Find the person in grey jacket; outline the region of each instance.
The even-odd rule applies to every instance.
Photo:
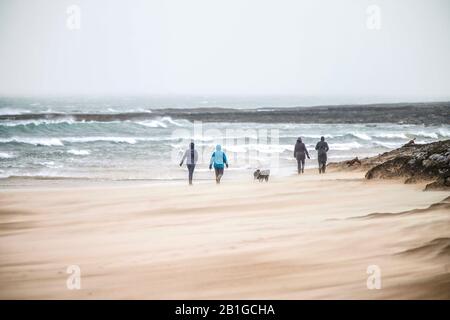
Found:
[[[327,158],[327,153],[329,149],[327,142],[325,142],[325,139],[322,135],[321,139],[322,140],[318,142],[315,148],[318,152],[319,174],[320,173],[325,173]]]
[[[310,156],[306,147],[301,138],[299,137],[295,145],[294,152],[294,157],[296,158],[298,166],[298,174],[304,173],[305,161],[305,156],[307,156],[309,160]]]
[[[180,163],[180,167],[182,166],[185,159],[186,159],[186,162],[189,174],[188,173],[189,185],[192,185],[193,175],[193,171],[194,173],[195,166],[198,160],[198,153],[194,148],[194,144],[192,141],[190,144],[190,148],[186,150],[182,159]]]

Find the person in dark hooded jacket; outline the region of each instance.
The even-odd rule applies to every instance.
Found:
[[[322,136],[320,141],[317,144],[315,148],[318,152],[318,159],[319,169],[319,173],[325,173],[327,158],[327,153],[329,149],[327,142],[325,142],[325,138]]]
[[[310,156],[306,147],[301,138],[299,137],[295,145],[294,152],[294,157],[296,158],[298,166],[298,174],[304,173],[305,161],[305,156],[307,156],[309,160]]]

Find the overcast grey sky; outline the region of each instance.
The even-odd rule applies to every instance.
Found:
[[[0,95],[27,94],[248,94],[423,96],[433,97],[450,96],[450,0],[388,0],[384,1],[344,0],[124,0],[0,0]],[[67,8],[74,3],[81,9],[80,30],[67,28]],[[377,5],[381,11],[380,30],[367,27],[369,5]]]

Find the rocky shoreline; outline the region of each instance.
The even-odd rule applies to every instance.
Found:
[[[7,115],[0,115],[0,120],[4,121],[33,120],[58,120],[70,118],[75,121],[97,121],[101,122],[116,121],[145,120],[167,117],[174,119],[183,119],[191,121],[216,122],[227,122],[234,123],[238,122],[261,123],[309,123],[324,124],[357,123],[365,124],[384,123],[417,124],[433,125],[450,124],[450,102],[427,102],[425,103],[407,103],[356,105],[322,106],[306,107],[278,108],[243,109],[219,108],[201,108],[179,109],[172,108],[162,109],[153,109],[149,112],[99,113],[59,113],[55,112],[45,113],[30,113]]]
[[[366,179],[403,179],[405,183],[428,182],[424,190],[450,190],[450,139],[426,144],[420,144],[410,143],[405,145],[400,148],[381,154],[377,156],[334,163],[328,165],[331,169],[350,170],[366,170]]]

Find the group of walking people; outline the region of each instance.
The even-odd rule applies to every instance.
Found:
[[[294,150],[294,158],[296,158],[298,166],[298,174],[304,173],[305,161],[306,157],[310,160],[310,156],[307,149],[305,145],[302,141],[301,136],[297,140]],[[325,138],[322,136],[320,140],[316,145],[315,149],[318,153],[319,174],[325,173],[327,158],[327,153],[329,149],[327,142],[325,142]]]
[[[211,156],[209,167],[210,171],[214,166],[216,183],[219,184],[224,173],[224,167],[228,168],[229,166],[226,154],[222,149],[220,144],[218,144]],[[188,170],[188,174],[189,184],[192,185],[193,175],[198,159],[198,153],[193,142],[191,142],[189,149],[186,150],[180,162],[180,167],[182,166],[185,160]],[[295,145],[294,152],[294,158],[296,158],[298,166],[298,174],[304,173],[305,162],[306,158],[310,159],[309,153],[305,145],[302,141],[301,137],[299,137]],[[325,142],[325,138],[322,136],[320,140],[316,145],[315,149],[318,153],[319,174],[325,173],[327,158],[327,153],[329,149],[327,142]]]
[[[228,162],[227,157],[224,151],[222,150],[221,145],[217,144],[215,150],[212,154],[210,161],[209,167],[210,171],[214,166],[216,183],[219,184],[224,173],[224,167],[228,168]],[[193,175],[194,170],[196,164],[198,160],[198,153],[195,149],[194,141],[190,143],[190,148],[186,150],[180,163],[180,168],[183,164],[184,160],[186,160],[188,170],[188,174],[189,184],[192,185]]]

